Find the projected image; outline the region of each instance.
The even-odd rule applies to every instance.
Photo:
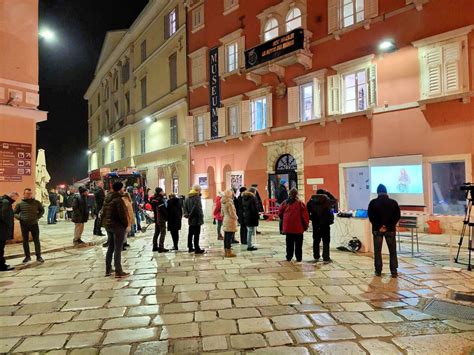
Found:
[[[379,166],[371,167],[371,193],[376,193],[377,187],[380,184],[384,184],[387,188],[388,193],[397,194],[423,194],[423,190],[422,165],[404,165],[402,166]]]

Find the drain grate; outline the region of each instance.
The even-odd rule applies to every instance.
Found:
[[[423,311],[429,314],[436,316],[440,318],[457,319],[467,320],[470,321],[474,321],[474,307],[438,300],[432,300],[424,307]]]

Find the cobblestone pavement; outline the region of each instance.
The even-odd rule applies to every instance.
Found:
[[[420,304],[433,297],[444,298],[449,291],[472,291],[474,287],[473,273],[447,271],[430,262],[429,258],[400,258],[399,279],[373,277],[373,260],[368,256],[332,251],[333,264],[311,263],[311,236],[306,234],[303,263],[284,261],[284,238],[276,233],[271,224],[264,224],[257,239],[259,251],[249,253],[239,245],[234,245],[237,258],[223,258],[223,242],[217,241],[213,225],[204,226],[201,244],[210,248],[207,254],[200,256],[187,253],[185,237],[179,242],[183,251],[160,254],[151,252],[151,232],[130,241],[131,248],[123,254],[125,270],[133,273],[130,277],[120,280],[104,277],[104,249],[99,246],[67,250],[45,255],[46,262],[41,265],[33,263],[12,272],[0,274],[0,353],[17,352],[50,352],[56,354],[134,354],[224,352],[231,353],[261,352],[265,353],[320,354],[468,354],[474,347],[474,323],[440,319],[423,312]]]

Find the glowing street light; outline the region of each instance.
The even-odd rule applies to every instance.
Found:
[[[50,42],[54,42],[56,38],[56,33],[51,30],[47,28],[42,28],[39,32],[39,37],[44,39],[45,41]]]
[[[389,51],[395,49],[395,45],[393,41],[391,40],[385,40],[381,42],[378,47],[380,51]]]
[[[108,143],[110,140],[110,139],[108,136],[104,136],[102,139],[102,140],[104,143]]]
[[[150,116],[146,116],[148,117],[145,117],[145,122],[147,123],[151,123],[152,122],[152,118]]]
[[[89,151],[88,149],[86,153],[88,154],[86,155],[91,155],[92,153],[93,152],[89,149]]]

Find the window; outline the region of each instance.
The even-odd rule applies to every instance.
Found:
[[[302,21],[300,8],[294,7],[288,13],[286,19],[286,31],[289,32],[293,30],[302,26]]]
[[[124,159],[126,156],[126,152],[125,137],[122,137],[120,141],[120,155],[121,159]]]
[[[274,18],[270,18],[265,25],[264,30],[264,40],[265,42],[270,40],[276,37],[278,37],[279,33],[278,26],[278,21]]]
[[[178,134],[177,123],[177,119],[178,118],[174,117],[170,119],[170,145],[174,145],[178,144]]]
[[[146,153],[146,129],[142,129],[140,132],[140,153],[142,154]]]
[[[166,191],[166,182],[165,178],[159,178],[159,182],[158,183],[159,187],[165,191]]]
[[[328,33],[333,33],[339,30],[350,27],[356,24],[378,16],[378,4],[379,0],[328,0]]]
[[[120,115],[119,110],[119,106],[118,101],[117,99],[114,103],[115,115],[116,118],[118,119]]]
[[[98,93],[97,100],[97,104],[99,108],[101,104],[100,96],[100,93]]]
[[[466,181],[465,166],[465,162],[440,162],[440,163],[431,163],[432,179],[433,213],[441,215],[465,215],[466,199],[465,191],[460,191],[460,186]]]
[[[261,97],[251,101],[251,131],[257,131],[261,130],[266,129],[267,106],[267,102],[266,97]]]
[[[173,177],[172,181],[173,185],[173,193],[177,195],[179,192],[179,181],[178,177],[174,176]]]
[[[118,78],[118,74],[116,72],[114,75],[113,83],[113,87],[114,91],[118,90],[119,82]]]
[[[177,86],[177,55],[178,54],[174,53],[169,57],[169,65],[170,85],[170,91],[176,90]]]
[[[142,78],[140,82],[141,88],[141,107],[144,108],[147,106],[147,78],[145,77],[143,78]]]
[[[364,0],[343,0],[342,14],[343,20],[343,27],[348,27],[356,23],[360,22],[364,20]]]
[[[224,15],[226,15],[232,11],[238,8],[239,3],[238,0],[224,0]]]
[[[205,116],[203,115],[199,115],[196,119],[196,140],[197,142],[201,142],[205,140],[205,128],[204,130],[205,124]]]
[[[367,85],[366,74],[366,70],[361,70],[356,72],[348,74],[343,76],[343,112],[347,113],[366,110],[367,106],[367,92],[368,90]]]
[[[191,62],[191,75],[192,85],[199,85],[205,83],[207,78],[207,47],[203,47],[188,55],[190,56]]]
[[[122,67],[122,83],[127,83],[130,77],[130,65],[128,59]]]
[[[177,30],[177,20],[178,22],[177,15],[177,9],[175,8],[169,13],[168,17],[169,29],[169,33],[168,37],[171,37]]]
[[[309,83],[304,85],[300,86],[300,115],[302,121],[308,121],[313,119],[314,106],[313,99],[313,83]]]
[[[141,42],[140,49],[140,53],[141,63],[142,63],[146,60],[147,56],[147,49],[146,40],[144,40]]]
[[[228,133],[230,136],[234,136],[239,134],[240,133],[239,124],[239,105],[232,105],[227,108],[228,126]]]
[[[194,32],[199,30],[203,28],[204,26],[204,5],[200,5],[192,11],[192,29]]]
[[[115,144],[116,143],[112,142],[110,144],[110,161],[112,164],[115,160]]]
[[[128,92],[126,92],[124,96],[125,98],[125,110],[127,114],[130,113],[130,93]]]
[[[101,164],[102,166],[105,165],[105,147],[102,147],[101,150]]]
[[[226,45],[225,49],[226,53],[226,66],[227,72],[232,72],[238,69],[238,42],[233,42],[233,43]]]

